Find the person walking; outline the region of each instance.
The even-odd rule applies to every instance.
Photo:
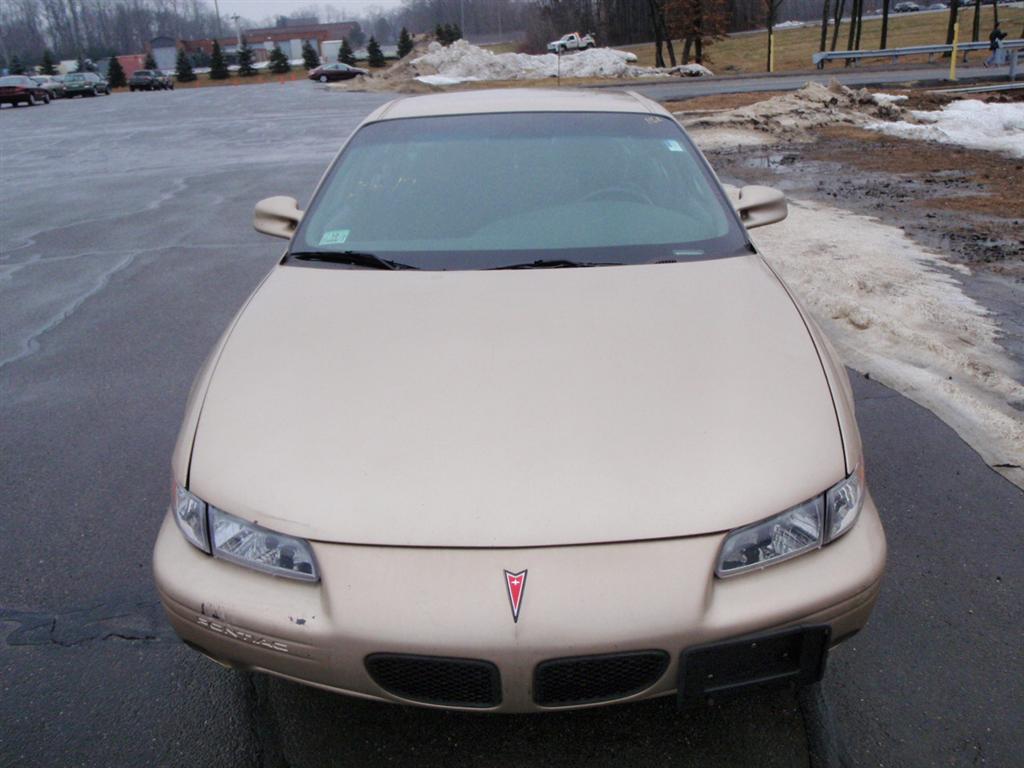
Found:
[[[1000,23],[997,21],[989,37],[991,55],[984,63],[985,68],[1002,63],[1002,40],[1008,35],[1000,29]]]

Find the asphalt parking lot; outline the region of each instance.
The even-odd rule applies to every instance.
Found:
[[[169,457],[191,381],[208,350],[283,247],[251,230],[252,204],[272,194],[294,195],[303,204],[339,144],[384,95],[331,92],[308,83],[121,95],[3,111],[0,121],[0,485],[4,491],[0,524],[0,760],[5,765],[506,765],[809,765],[811,752],[843,757],[847,765],[1016,765],[1024,745],[1024,657],[1024,493],[990,470],[952,431],[921,407],[863,377],[854,377],[870,482],[889,536],[890,561],[882,596],[869,627],[833,653],[825,682],[808,696],[775,691],[691,713],[678,713],[670,700],[545,716],[476,716],[366,703],[271,679],[222,669],[179,644],[162,617],[150,576],[150,553],[169,495]]]

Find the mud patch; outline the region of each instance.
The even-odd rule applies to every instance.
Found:
[[[812,82],[797,91],[783,94],[732,109],[710,113],[696,110],[692,104],[674,114],[704,147],[721,131],[746,132],[751,136],[750,144],[764,144],[763,135],[770,136],[772,141],[813,141],[815,128],[833,125],[853,125],[862,126],[882,120],[912,119],[899,105],[906,97],[872,93],[866,90],[853,90],[834,81],[827,86]],[[759,135],[763,138],[759,141],[753,139]]]

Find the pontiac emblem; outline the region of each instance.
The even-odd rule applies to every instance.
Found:
[[[506,570],[504,572],[506,581],[506,585],[514,622],[518,622],[519,614],[527,576],[527,569],[516,573]]]

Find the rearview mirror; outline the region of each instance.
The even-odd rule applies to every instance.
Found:
[[[749,229],[779,222],[786,218],[788,214],[788,207],[783,193],[775,189],[764,186],[749,185],[737,190],[735,187],[727,187],[727,193],[734,207],[740,215],[741,221]]]
[[[294,198],[286,196],[274,196],[259,201],[255,207],[253,222],[254,228],[259,232],[276,237],[290,239],[302,218],[303,214]]]

